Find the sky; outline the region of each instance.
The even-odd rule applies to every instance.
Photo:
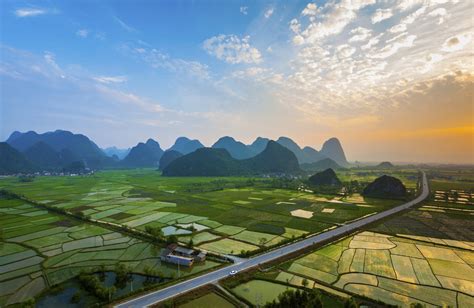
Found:
[[[167,149],[178,136],[197,138],[209,147],[221,136],[229,135],[245,143],[250,143],[258,136],[273,138],[288,136],[302,146],[311,146],[317,149],[330,137],[340,138],[349,161],[368,161],[474,163],[474,2],[458,0],[414,0],[254,1],[171,0],[161,1],[142,0],[96,1],[89,0],[61,1],[20,1],[2,0],[0,7],[0,140],[5,140],[15,130],[44,132],[59,129],[85,134],[102,147],[128,147],[152,137]]]

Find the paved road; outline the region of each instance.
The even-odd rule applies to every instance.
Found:
[[[388,210],[341,226],[331,230],[282,247],[257,256],[221,269],[216,270],[157,291],[152,292],[119,304],[115,306],[119,308],[132,307],[145,307],[154,304],[208,284],[216,282],[228,276],[230,270],[242,271],[256,266],[261,263],[265,263],[279,258],[310,246],[316,244],[339,238],[345,234],[356,230],[366,225],[405,210],[419,203],[428,197],[429,192],[426,174],[423,172],[422,181],[422,193],[415,199],[406,203]]]

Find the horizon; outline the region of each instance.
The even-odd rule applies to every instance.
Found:
[[[204,142],[198,138],[186,136],[177,136],[174,141],[168,144],[163,144],[159,139],[151,137],[145,138],[144,140],[138,141],[134,144],[128,147],[118,147],[114,145],[108,146],[103,146],[99,144],[93,139],[86,135],[79,132],[67,131],[76,135],[84,135],[97,145],[100,149],[105,150],[109,148],[116,148],[119,150],[129,150],[140,143],[145,143],[149,138],[159,143],[160,147],[165,151],[170,149],[178,138],[184,137],[193,140],[197,140],[202,143],[204,147],[211,148],[220,138],[229,137],[233,138],[237,142],[241,142],[247,146],[251,145],[257,138],[266,138],[270,140],[276,141],[280,138],[288,138],[292,140],[302,149],[305,147],[311,147],[319,152],[321,149],[323,144],[330,139],[334,138],[340,141],[346,156],[347,161],[353,164],[376,164],[387,161],[396,164],[401,165],[420,164],[424,164],[433,166],[438,165],[469,166],[474,166],[474,163],[468,162],[451,162],[429,161],[416,161],[390,160],[365,160],[353,159],[347,152],[342,141],[337,136],[329,137],[321,142],[319,146],[302,144],[293,138],[288,136],[281,136],[270,138],[267,136],[258,136],[248,142],[237,139],[232,136],[222,136],[215,140],[209,143]],[[40,134],[57,131],[66,131],[61,129],[56,129],[56,130],[40,132],[34,131],[35,133]],[[14,132],[26,133],[31,131],[14,131],[8,135],[11,136]],[[0,142],[6,142],[6,140]]]
[[[474,48],[470,1],[395,1],[383,3],[368,0],[350,3],[346,1],[296,1],[288,4],[266,1],[237,1],[228,3],[188,2],[143,2],[141,6],[130,2],[104,1],[93,5],[85,2],[37,1],[30,3],[9,0],[1,3],[0,73],[1,93],[0,120],[0,139],[5,141],[14,130],[43,132],[61,129],[85,135],[102,148],[113,146],[128,148],[152,138],[168,149],[179,135],[198,140],[210,147],[219,137],[229,136],[248,145],[259,135],[275,140],[280,136],[288,136],[302,147],[309,146],[319,150],[325,140],[334,137],[339,139],[349,160],[366,162],[389,161],[397,162],[474,164],[474,66],[472,60]]]

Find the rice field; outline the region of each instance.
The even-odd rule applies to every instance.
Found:
[[[428,307],[435,306],[470,307],[459,305],[458,300],[461,296],[464,302],[474,302],[474,251],[425,241],[364,231],[340,241],[331,244],[306,255],[286,263],[281,266],[282,271],[275,280],[284,281],[297,286],[295,281],[291,282],[295,276],[305,278],[311,283],[323,282],[332,285],[338,289],[362,295],[391,304],[407,307],[412,303],[420,303]]]
[[[172,278],[176,276],[178,269],[173,265],[160,263],[159,256],[162,248],[151,244],[107,229],[46,212],[39,215],[30,215],[38,211],[36,207],[18,200],[0,199],[0,208],[3,212],[0,218],[0,223],[2,227],[2,236],[0,244],[0,306],[20,303],[39,294],[50,287],[64,282],[74,277],[82,270],[90,271],[102,266],[112,269],[119,263],[128,265],[135,273],[143,273],[146,267],[152,267],[162,273],[166,277]],[[207,261],[190,269],[181,269],[181,275],[188,275],[217,266],[218,263]]]

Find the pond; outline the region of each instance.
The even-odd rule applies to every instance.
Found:
[[[82,289],[78,278],[74,278],[62,284],[59,290],[52,290],[37,300],[36,307],[44,308],[57,307],[69,307],[73,308],[86,307],[91,307],[98,302],[97,298]],[[98,273],[92,274],[98,277],[103,277],[103,286],[109,288],[115,285],[116,291],[111,297],[113,299],[128,294],[149,284],[155,284],[162,283],[170,279],[156,278],[152,278],[138,274],[131,274],[131,279],[122,285],[116,285],[116,274],[113,272],[106,272],[104,273]],[[77,293],[81,294],[78,302],[73,302],[72,298]]]
[[[164,236],[175,235],[182,235],[189,234],[193,233],[190,230],[180,229],[173,226],[168,226],[161,229],[163,233]]]

